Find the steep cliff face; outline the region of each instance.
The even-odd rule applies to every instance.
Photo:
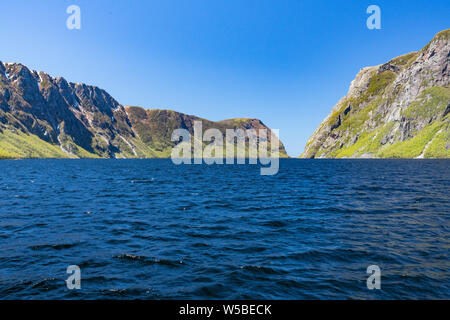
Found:
[[[383,65],[362,69],[351,84],[348,94],[340,100],[310,138],[301,157],[308,158],[450,158],[450,72],[449,68],[450,54],[450,29],[437,34],[428,45],[418,52],[413,52],[396,58]]]
[[[105,91],[97,87],[67,82],[64,78],[54,78],[43,72],[32,71],[20,63],[0,63],[0,158],[23,158],[34,157],[71,158],[100,157],[104,158],[169,157],[171,148],[175,145],[170,138],[174,129],[181,128],[191,129],[194,120],[203,120],[204,128],[213,127],[221,129],[243,126],[268,129],[257,119],[246,119],[237,125],[234,120],[223,122],[214,122],[168,110],[148,110],[137,107],[124,107]],[[280,143],[280,153],[285,154],[284,146]]]

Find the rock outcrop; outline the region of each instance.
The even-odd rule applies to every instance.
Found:
[[[262,122],[256,119],[234,119],[221,122],[214,122],[196,117],[167,110],[144,109],[139,107],[124,107],[105,91],[95,86],[68,82],[62,77],[55,78],[43,72],[36,72],[19,63],[0,63],[0,158],[28,158],[32,157],[47,158],[84,158],[88,157],[113,158],[140,158],[169,157],[171,149],[176,144],[170,140],[173,129],[184,128],[190,129],[194,120],[203,120],[205,128],[214,127],[223,130],[241,128],[264,128],[271,132]],[[286,152],[282,143],[280,143],[280,154],[286,156]]]
[[[333,108],[331,112],[309,139],[301,158],[450,158],[450,73],[449,69],[450,53],[450,29],[439,33],[421,50],[398,57],[382,65],[362,69],[351,84],[349,91]]]

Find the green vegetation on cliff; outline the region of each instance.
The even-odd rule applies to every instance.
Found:
[[[420,51],[401,56],[379,66],[362,69],[353,82],[347,95],[334,107],[332,111],[310,138],[301,157],[309,158],[450,158],[450,121],[449,116],[450,110],[449,61],[448,56],[450,49],[449,41],[450,30],[446,30],[436,35],[431,42]]]
[[[54,78],[43,72],[36,72],[19,63],[0,63],[0,158],[167,158],[171,156],[171,152],[176,143],[170,140],[175,129],[187,129],[193,135],[193,122],[201,119],[204,131],[214,127],[224,134],[226,129],[264,129],[271,130],[256,119],[234,119],[218,122],[211,121],[169,110],[145,109],[138,107],[125,107],[121,105],[104,90],[97,87],[78,83],[70,83],[60,77]],[[285,155],[284,146],[280,143],[280,154]],[[204,147],[209,143],[203,143]]]
[[[20,131],[15,132],[7,130],[2,130],[0,133],[0,158],[73,158],[73,157],[63,152],[60,147],[46,142],[34,135],[24,133]]]

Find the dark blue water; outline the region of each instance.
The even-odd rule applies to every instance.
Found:
[[[323,299],[340,298],[385,299],[450,298],[450,160],[282,160],[277,176],[261,176],[258,167],[252,165],[176,166],[169,160],[21,160],[23,161],[0,161],[0,299],[169,299],[176,298],[199,299]],[[65,283],[69,264],[81,267],[81,290],[68,290]],[[381,268],[381,290],[368,290],[366,268],[374,264]]]

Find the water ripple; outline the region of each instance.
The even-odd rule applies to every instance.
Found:
[[[450,299],[450,160],[281,160],[277,176],[260,176],[258,166],[176,166],[169,160],[148,160],[41,160],[1,161],[0,182],[0,298],[7,299],[263,299],[401,299]],[[366,290],[367,265],[378,264],[382,271],[382,290]],[[67,290],[66,283],[68,265],[79,265],[82,271],[82,291]]]

